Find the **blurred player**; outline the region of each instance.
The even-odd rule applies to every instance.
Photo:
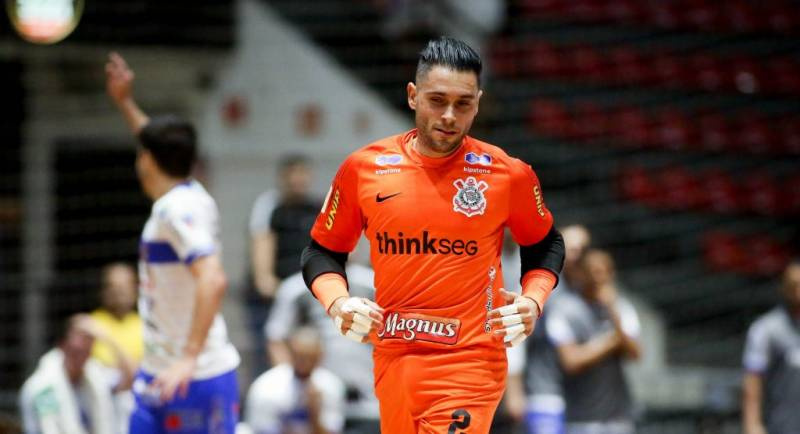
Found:
[[[583,284],[579,291],[559,294],[559,299],[549,307],[545,330],[556,349],[563,372],[563,391],[566,404],[566,434],[630,434],[634,432],[631,395],[622,369],[622,362],[627,359],[639,359],[641,351],[638,341],[640,327],[638,317],[632,305],[619,295],[614,280],[614,261],[607,252],[596,249],[586,251],[579,264],[583,277]]]
[[[219,311],[227,283],[220,256],[218,210],[215,202],[202,186],[189,176],[196,157],[195,129],[189,123],[174,116],[149,118],[137,105],[132,94],[134,75],[122,58],[114,52],[106,65],[107,91],[139,142],[136,163],[137,174],[145,194],[154,201],[152,213],[143,230],[140,247],[140,289],[139,307],[145,326],[144,332],[145,352],[141,370],[134,385],[137,407],[131,418],[130,433],[158,433],[165,429],[179,429],[195,432],[233,433],[238,416],[238,393],[235,370],[239,363],[239,355],[228,339],[225,323]]]
[[[292,331],[288,344],[290,358],[289,362],[280,364],[259,376],[250,387],[246,401],[246,419],[248,427],[255,433],[260,434],[284,433],[289,434],[332,434],[341,432],[344,425],[345,387],[339,379],[329,371],[318,366],[323,356],[323,349],[319,334],[312,327],[301,327]],[[339,363],[347,363],[344,359]]]
[[[542,190],[532,168],[496,147],[467,136],[479,106],[481,61],[473,49],[457,39],[441,38],[430,41],[420,55],[415,80],[407,85],[408,104],[415,112],[416,129],[378,141],[351,154],[340,167],[312,233],[312,242],[303,255],[305,281],[344,335],[356,340],[374,339],[376,393],[380,403],[382,433],[487,433],[505,386],[506,358],[504,345],[517,345],[530,334],[561,269],[564,253],[563,242],[543,201]],[[348,295],[344,263],[363,231],[370,243],[377,302]],[[521,245],[522,296],[504,291],[500,263],[504,227],[509,227],[515,240]]]
[[[133,365],[113,339],[86,314],[77,314],[69,318],[64,328],[59,331],[58,345],[40,359],[35,371],[26,381],[20,392],[20,406],[26,433],[53,434],[114,433],[117,423],[112,402],[112,394],[130,387],[134,372]],[[106,368],[90,357],[92,347],[95,342],[104,342],[113,353],[116,363],[114,367],[122,374],[113,381]]]
[[[744,354],[745,375],[743,383],[742,422],[745,434],[781,434],[800,433],[800,412],[797,407],[800,400],[800,262],[793,262],[785,269],[782,280],[781,293],[784,303],[758,318],[749,329]]]

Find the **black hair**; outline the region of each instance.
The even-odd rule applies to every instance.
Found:
[[[282,156],[279,162],[279,169],[282,171],[292,168],[296,166],[306,166],[310,165],[310,161],[309,157],[304,154],[298,153],[285,154],[287,155]]]
[[[139,141],[142,147],[151,153],[160,169],[171,177],[185,178],[189,176],[197,157],[196,140],[196,131],[190,122],[173,115],[163,115],[154,117],[143,127],[139,134]]]
[[[429,41],[426,47],[420,52],[416,72],[417,81],[435,66],[443,66],[457,71],[474,72],[480,84],[482,66],[482,62],[480,57],[475,50],[463,41],[448,37],[443,36]]]

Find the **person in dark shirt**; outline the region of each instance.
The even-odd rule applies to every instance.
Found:
[[[251,278],[245,301],[249,312],[249,326],[255,339],[255,346],[257,355],[256,366],[259,372],[268,367],[266,344],[262,331],[276,291],[282,280],[300,271],[300,256],[304,247],[310,242],[310,230],[320,210],[321,202],[312,196],[310,192],[313,177],[310,160],[303,154],[290,154],[280,160],[277,180],[279,185],[279,190],[269,190],[260,195],[255,202],[250,216]]]

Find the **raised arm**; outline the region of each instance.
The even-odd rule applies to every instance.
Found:
[[[112,101],[123,116],[129,128],[135,137],[149,121],[149,117],[140,109],[133,96],[133,84],[135,77],[133,70],[131,70],[122,56],[115,52],[111,52],[105,67],[106,77],[106,90]]]

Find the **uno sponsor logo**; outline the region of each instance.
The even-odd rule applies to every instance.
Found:
[[[536,202],[537,210],[538,214],[542,217],[545,217],[543,198],[540,189],[538,185],[533,186],[533,190]]]
[[[340,196],[340,190],[337,188],[334,193],[330,209],[327,215],[327,219],[326,220],[325,225],[328,230],[331,230],[334,224],[339,204]]]
[[[433,254],[448,255],[464,255],[473,256],[477,254],[479,250],[477,240],[472,240],[452,239],[441,237],[439,238],[431,236],[428,231],[423,231],[421,237],[406,237],[403,232],[399,232],[394,237],[387,232],[377,232],[375,237],[378,243],[378,249],[379,253],[389,255]]]
[[[415,340],[453,345],[457,343],[460,329],[460,320],[456,319],[431,316],[419,314],[393,312],[386,315],[383,328],[378,331],[377,335],[379,339],[401,339],[410,342],[417,341]]]

